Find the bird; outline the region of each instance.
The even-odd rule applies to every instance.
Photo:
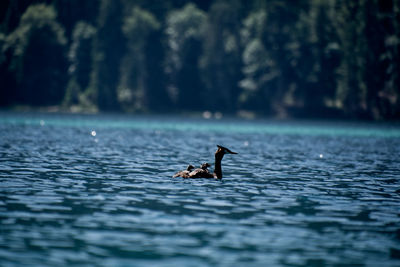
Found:
[[[201,169],[206,170],[207,170],[207,168],[211,166],[209,163],[203,163],[200,167]]]
[[[173,175],[173,178],[179,177],[186,178],[211,178],[222,179],[222,173],[221,162],[225,154],[239,154],[237,153],[232,151],[225,147],[218,145],[217,146],[218,148],[215,153],[215,164],[214,171],[212,174],[207,168],[211,165],[207,163],[203,163],[200,167],[195,169],[192,165],[189,165],[186,170],[180,171]]]
[[[178,172],[173,176],[174,178],[177,177],[181,177],[188,178],[189,175],[191,171],[195,169],[193,165],[187,165],[189,166],[185,169],[187,170],[183,170]]]

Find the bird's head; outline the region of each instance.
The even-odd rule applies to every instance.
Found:
[[[203,163],[200,167],[201,169],[205,170],[212,165],[209,164],[209,163]]]
[[[232,151],[225,147],[218,145],[217,146],[218,148],[216,152],[214,153],[217,155],[222,155],[222,156],[226,154],[239,154],[237,153]]]

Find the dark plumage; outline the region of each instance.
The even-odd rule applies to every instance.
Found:
[[[183,170],[177,173],[172,177],[176,178],[174,177],[180,177],[189,178],[189,176],[190,172],[194,170],[195,169],[194,166],[190,165],[189,164],[186,170]]]
[[[222,173],[221,162],[224,155],[228,153],[231,154],[237,154],[236,152],[232,152],[232,151],[224,147],[217,145],[218,149],[215,153],[215,166],[213,174],[209,172],[208,167],[211,165],[207,163],[203,163],[200,168],[196,168],[196,169],[191,165],[189,165],[187,169],[176,173],[173,177],[176,178],[176,177],[189,178],[215,178],[222,179]]]
[[[207,170],[207,168],[211,166],[209,163],[203,163],[200,167],[201,169],[206,170]]]

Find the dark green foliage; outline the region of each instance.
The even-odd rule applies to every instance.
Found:
[[[383,118],[400,118],[400,47],[400,5],[399,1],[380,1],[378,7],[381,12],[380,21],[385,32],[384,44],[384,50],[380,57],[384,68],[380,71],[384,72],[384,80],[382,81],[384,85],[378,95],[380,100],[378,106]]]
[[[269,112],[272,101],[272,87],[276,87],[276,80],[279,74],[279,73],[276,67],[276,63],[268,52],[261,38],[263,33],[263,30],[267,22],[266,12],[263,10],[251,13],[244,21],[241,33],[241,37],[243,48],[242,57],[243,67],[242,71],[244,76],[238,85],[243,89],[239,99],[240,107],[248,110],[262,112]]]
[[[87,98],[96,106],[101,110],[111,111],[119,109],[116,90],[120,74],[119,70],[121,59],[125,51],[125,39],[122,33],[123,7],[122,0],[102,0],[99,13],[97,25],[97,31],[94,38],[93,53],[93,61],[91,79],[90,85],[87,92]]]
[[[54,105],[60,103],[63,98],[65,90],[67,77],[67,61],[65,55],[66,41],[62,26],[56,20],[56,12],[51,6],[47,6],[43,4],[31,5],[22,16],[19,26],[13,32],[8,35],[3,51],[12,50],[11,61],[9,66],[16,83],[16,88],[7,88],[7,90],[16,90],[9,95],[15,95],[15,101],[22,104],[39,105]]]
[[[15,90],[12,89],[16,87],[15,83],[15,79],[12,78],[13,74],[9,69],[10,62],[12,50],[6,48],[6,36],[0,32],[0,52],[1,50],[0,59],[0,85],[1,83],[0,90],[0,106],[7,106],[13,103],[15,99]]]
[[[147,62],[146,66],[147,70],[146,80],[145,82],[147,86],[147,105],[146,109],[150,111],[158,112],[162,112],[166,111],[171,110],[172,104],[171,98],[169,96],[166,87],[167,82],[166,75],[164,71],[164,65],[165,51],[163,45],[163,43],[159,41],[163,37],[163,33],[160,29],[151,33],[148,38],[148,42],[145,48],[145,51]]]
[[[125,110],[129,110],[133,111],[138,110],[143,110],[147,108],[149,104],[149,98],[153,97],[149,93],[148,55],[146,52],[146,48],[149,43],[149,36],[160,27],[160,25],[156,18],[150,13],[138,7],[134,7],[130,13],[126,17],[122,26],[123,33],[127,40],[127,51],[121,63],[121,76],[119,84],[119,100]]]
[[[88,87],[90,79],[92,56],[93,39],[96,32],[94,27],[80,20],[76,25],[73,32],[72,41],[68,55],[69,61],[70,62],[69,71],[70,79],[67,87],[67,91],[64,100],[64,105],[70,106],[72,105],[85,104],[81,101],[85,102],[82,94]]]
[[[67,38],[69,38],[72,42],[73,36],[73,32],[76,27],[77,22],[85,21],[91,25],[95,25],[98,14],[99,8],[99,0],[54,0],[46,2],[52,2],[54,6],[58,12],[58,19],[60,23],[64,26]]]
[[[239,1],[216,1],[209,10],[208,21],[206,29],[206,34],[204,38],[204,50],[201,64],[203,76],[207,90],[207,96],[214,96],[209,98],[208,106],[204,107],[212,110],[233,111],[237,109],[237,101],[239,93],[239,82],[241,78],[241,55],[240,32],[242,18],[240,16],[240,5]]]
[[[355,1],[335,0],[309,0],[291,1],[269,0],[152,1],[140,0],[14,0],[3,3],[0,12],[0,105],[63,105],[102,111],[154,112],[175,111],[219,111],[233,114],[242,110],[280,117],[337,117],[372,119],[400,119],[400,1],[362,0]]]
[[[337,92],[340,106],[352,117],[375,118],[394,118],[399,115],[398,110],[399,85],[390,82],[397,79],[399,71],[398,60],[387,55],[398,55],[400,32],[398,27],[400,11],[396,0],[384,6],[382,1],[374,0],[356,1],[339,1],[340,5],[338,12],[339,35],[341,41],[342,61],[339,71],[340,75]],[[392,71],[396,68],[396,74]]]
[[[339,53],[339,42],[334,23],[334,10],[333,1],[314,1],[313,5],[306,8],[302,9],[295,27],[295,31],[292,46],[292,53],[294,79],[293,88],[290,93],[291,109],[297,111],[299,116],[302,116],[301,111],[306,111],[314,117],[329,117],[338,113],[334,105],[337,76],[336,69],[338,68],[340,60]]]
[[[204,39],[206,20],[207,18],[205,13],[199,9],[193,4],[188,4],[181,9],[173,11],[168,15],[167,22],[166,31],[168,46],[167,44],[166,71],[170,78],[168,87],[172,99],[175,105],[181,109],[186,110],[199,110],[207,106],[207,97],[204,91],[204,87],[201,82],[199,70],[199,60],[203,50],[202,41]]]

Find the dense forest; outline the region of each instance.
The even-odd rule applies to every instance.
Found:
[[[158,112],[199,112],[204,110],[234,114],[259,114],[263,116],[368,119],[400,119],[400,1],[394,0],[213,0],[164,0],[2,0],[0,6],[0,108],[57,106],[63,110],[80,111]]]

